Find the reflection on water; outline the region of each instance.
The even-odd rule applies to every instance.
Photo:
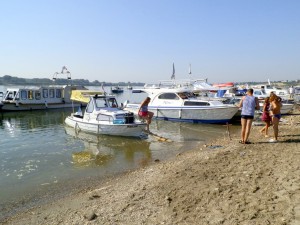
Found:
[[[110,163],[113,163],[115,157],[120,154],[124,155],[124,160],[130,162],[140,164],[142,161],[144,166],[146,162],[150,162],[151,158],[150,142],[141,139],[135,138],[131,138],[102,135],[96,135],[83,132],[75,132],[75,129],[66,126],[65,128],[66,134],[70,135],[74,138],[83,141],[84,145],[84,150],[77,152],[73,152],[72,155],[73,162],[75,166],[105,166]]]
[[[0,221],[8,214],[39,202],[43,202],[45,195],[52,199],[65,193],[79,189],[85,185],[100,181],[105,177],[147,165],[157,159],[163,160],[173,156],[180,152],[194,148],[200,143],[212,138],[226,136],[226,126],[217,125],[178,123],[167,121],[153,120],[150,128],[153,133],[171,140],[168,142],[159,141],[155,136],[151,135],[144,139],[87,134],[83,132],[75,134],[74,129],[64,126],[64,119],[71,113],[73,109],[62,109],[58,110],[7,113],[2,114],[0,120],[0,212]],[[90,178],[89,182],[84,181]]]

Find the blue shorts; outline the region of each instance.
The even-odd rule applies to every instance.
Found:
[[[248,115],[241,115],[241,118],[244,119],[254,119],[254,116]]]
[[[271,116],[279,119],[281,118],[281,114],[275,114]]]

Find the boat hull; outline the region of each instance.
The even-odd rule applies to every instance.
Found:
[[[0,111],[4,112],[13,111],[26,111],[37,110],[56,109],[68,108],[77,107],[81,107],[86,106],[86,104],[80,103],[62,103],[44,104],[24,104],[6,103],[2,103],[4,104],[0,105]]]
[[[153,112],[155,118],[160,119],[174,121],[188,122],[195,123],[224,123],[229,122],[238,111],[238,107],[221,107],[223,106],[217,107],[161,107],[149,106],[149,111]],[[128,104],[125,110],[129,110],[137,114],[138,105],[132,104]]]
[[[68,116],[65,120],[65,124],[69,126],[74,128],[76,132],[83,131],[88,133],[101,134],[118,136],[139,137],[143,134],[144,129],[146,128],[146,124],[144,123],[121,124],[106,123],[106,124],[100,122],[96,122],[92,123],[92,122],[85,121],[81,118],[80,118],[73,116]]]

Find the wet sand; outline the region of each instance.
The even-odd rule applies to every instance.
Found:
[[[219,139],[190,151],[181,153],[168,161],[160,162],[154,162],[149,166],[136,170],[108,180],[92,189],[59,200],[47,205],[38,207],[10,218],[2,224],[140,224],[250,224],[300,224],[300,114],[283,117],[279,130],[279,143],[271,143],[259,131],[262,126],[253,126],[250,137],[251,144],[244,145],[239,143],[240,137],[238,133],[225,135]],[[271,128],[269,134],[273,133]]]

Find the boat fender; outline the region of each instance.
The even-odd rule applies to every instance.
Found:
[[[80,130],[80,128],[77,122],[75,125],[75,133],[78,134]]]
[[[48,108],[48,105],[46,100],[45,103],[45,107]]]

